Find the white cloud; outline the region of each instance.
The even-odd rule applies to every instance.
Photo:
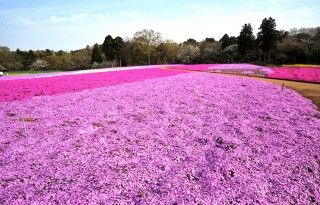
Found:
[[[49,21],[52,23],[77,23],[87,20],[88,16],[88,15],[84,13],[79,13],[81,14],[76,14],[69,16],[61,16],[63,17],[55,16],[51,16],[49,17]]]
[[[64,10],[60,10],[56,8],[31,9],[9,10],[0,10],[0,19],[6,17],[9,21],[0,24],[1,25],[6,24],[4,32],[0,33],[0,44],[5,43],[14,49],[18,47],[25,49],[42,49],[49,48],[58,50],[61,49],[75,49],[83,47],[88,44],[92,45],[97,42],[101,43],[106,35],[110,34],[114,36],[131,37],[137,31],[146,28],[150,28],[162,33],[164,37],[180,42],[190,38],[201,40],[207,37],[221,38],[224,33],[231,35],[238,35],[243,24],[246,23],[251,23],[256,34],[261,22],[264,17],[271,17],[275,18],[279,29],[284,29],[288,30],[294,27],[311,27],[320,26],[320,21],[319,6],[294,8],[284,10],[277,4],[284,3],[288,3],[288,0],[268,0],[275,5],[270,8],[254,8],[247,6],[257,1],[247,0],[245,6],[232,10],[214,5],[188,4],[175,9],[174,12],[155,12],[146,10],[132,9],[125,7],[114,11],[110,5],[97,9],[91,7],[87,9],[83,8],[76,8],[68,7]],[[26,37],[23,39],[18,37],[21,35]]]

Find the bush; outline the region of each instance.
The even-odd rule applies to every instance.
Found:
[[[32,70],[43,70],[47,69],[48,65],[47,61],[39,59],[37,59],[33,64],[28,67]]]
[[[1,65],[0,66],[0,71],[7,71],[7,69]]]
[[[92,69],[105,68],[109,68],[113,67],[114,63],[109,61],[105,61],[105,62],[98,64],[100,63],[94,62],[91,66]]]

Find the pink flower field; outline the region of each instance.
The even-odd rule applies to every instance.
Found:
[[[78,74],[74,72],[63,74],[59,73],[55,74],[50,74],[30,75],[18,77],[12,77],[4,78],[4,80],[0,80],[0,102],[30,99],[35,96],[59,94],[64,93],[79,91],[86,89],[109,86],[143,80],[151,78],[164,77],[181,73],[184,71],[171,70],[167,72],[163,72],[158,68],[145,68],[143,69],[125,70],[116,72],[92,73]]]
[[[320,69],[319,67],[309,66],[286,66],[284,67],[277,67],[272,69],[273,73],[268,74],[269,79],[270,78],[285,79],[301,81],[310,82],[315,82],[320,83]]]
[[[216,73],[236,74],[254,76],[265,77],[270,73],[272,73],[272,69],[267,67],[260,66],[251,64],[203,64],[199,65],[179,65],[167,66],[167,68],[175,69],[179,69],[193,71],[209,72]]]
[[[172,204],[320,204],[320,113],[312,103],[295,92],[269,83],[241,77],[153,68],[122,71],[65,75],[48,77],[10,78],[0,80],[0,204]]]
[[[205,64],[201,65],[182,65],[166,66],[166,68],[193,71],[207,72],[216,73],[230,74],[251,76],[276,79],[280,79],[298,81],[314,83],[320,83],[320,67],[314,66],[295,66],[273,67],[267,67],[250,64]]]

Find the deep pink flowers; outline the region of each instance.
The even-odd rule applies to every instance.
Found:
[[[320,83],[320,68],[316,67],[309,67],[305,66],[301,67],[293,67],[288,66],[284,67],[280,67],[272,68],[273,72],[267,75],[270,78],[286,79],[293,80],[310,82],[316,82]]]
[[[158,68],[146,68],[142,69],[127,70],[111,72],[103,72],[79,74],[75,72],[67,73],[50,74],[42,75],[35,75],[16,77],[17,79],[13,77],[1,80],[0,81],[0,102],[30,99],[35,96],[59,94],[84,90],[93,88],[109,86],[155,78],[162,77],[184,73],[183,71],[172,70],[165,72],[162,71]]]
[[[296,66],[274,67],[269,67],[259,66],[251,64],[203,64],[199,65],[191,65],[165,66],[168,68],[185,70],[207,72],[228,74],[245,75],[261,77],[280,79],[284,79],[298,81],[311,82],[320,83],[320,68],[315,66]]]

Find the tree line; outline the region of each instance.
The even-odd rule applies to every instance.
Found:
[[[22,51],[18,49],[13,51],[6,47],[0,47],[0,69],[15,70],[75,70],[105,67],[127,66],[132,65],[164,64],[183,63],[187,64],[202,63],[232,63],[247,62],[259,64],[289,64],[293,63],[316,64],[320,64],[320,27],[312,28],[291,29],[291,31],[277,30],[275,19],[270,17],[263,20],[259,28],[259,32],[255,35],[252,27],[250,23],[244,24],[238,36],[230,36],[226,34],[219,40],[212,38],[207,38],[199,42],[191,38],[181,43],[177,43],[163,38],[161,34],[152,30],[144,30],[136,32],[131,39],[124,39],[118,36],[114,38],[110,35],[106,36],[102,44],[97,44],[79,50],[68,52],[64,51],[40,50],[35,51],[31,50],[27,51]]]

